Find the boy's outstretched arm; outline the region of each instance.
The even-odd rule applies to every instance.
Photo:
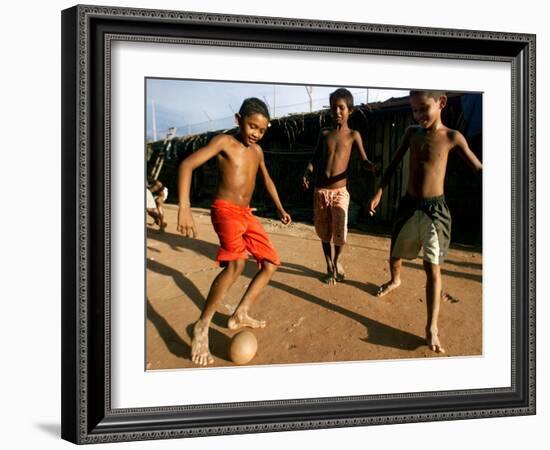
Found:
[[[452,136],[452,140],[454,144],[454,149],[456,149],[461,158],[465,161],[472,170],[477,173],[481,172],[482,168],[482,164],[477,157],[469,147],[467,141],[461,133],[457,131],[453,131]]]
[[[290,224],[292,222],[291,217],[284,209],[282,205],[275,185],[268,172],[267,168],[265,164],[263,152],[259,146],[258,146],[261,156],[259,168],[264,181],[265,186],[268,193],[272,199],[276,207],[282,223],[286,225]]]
[[[195,152],[183,160],[180,165],[178,171],[178,219],[177,230],[186,237],[195,237],[197,232],[191,212],[190,195],[190,190],[192,174],[193,170],[200,166],[223,150],[226,141],[228,137],[227,135],[217,135],[205,146]]]
[[[413,127],[408,127],[404,134],[400,144],[390,164],[383,175],[379,187],[369,204],[369,213],[372,217],[375,213],[375,210],[381,200],[383,192],[385,188],[409,147],[410,138],[413,131]]]
[[[362,141],[361,134],[357,131],[353,132],[354,143],[359,153],[362,160],[365,164],[366,168],[371,171],[377,176],[378,176],[381,168],[381,164],[372,162],[368,159],[367,154]]]

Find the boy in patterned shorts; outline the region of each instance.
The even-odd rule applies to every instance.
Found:
[[[345,280],[345,274],[341,259],[342,251],[346,241],[348,213],[350,198],[347,188],[347,171],[352,150],[356,148],[367,169],[377,173],[379,165],[371,162],[367,157],[360,133],[349,128],[348,120],[353,108],[353,96],[347,89],[341,88],[331,93],[329,100],[334,127],[321,129],[314,156],[307,166],[302,181],[303,188],[308,189],[311,182],[311,175],[316,167],[318,171],[314,193],[314,221],[315,229],[322,242],[322,247],[327,266],[327,274],[323,279],[328,285]],[[331,245],[331,240],[334,246],[334,254]]]

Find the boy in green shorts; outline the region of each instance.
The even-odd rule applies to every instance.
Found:
[[[448,158],[451,151],[457,152],[475,172],[481,172],[482,164],[471,150],[462,134],[445,126],[441,120],[441,113],[447,102],[447,97],[443,92],[433,91],[410,91],[410,102],[414,118],[418,124],[407,129],[391,163],[382,178],[380,186],[370,202],[369,212],[372,216],[382,197],[384,189],[406,152],[410,149],[409,179],[406,194],[401,201],[398,211],[391,242],[390,261],[391,279],[380,287],[378,296],[383,296],[400,286],[401,258],[412,259],[416,258],[421,246],[423,250],[423,264],[427,279],[426,289],[427,319],[426,329],[427,343],[433,351],[445,353],[439,338],[438,319],[442,289],[440,266],[447,253],[450,244],[451,216],[444,198],[444,182]]]

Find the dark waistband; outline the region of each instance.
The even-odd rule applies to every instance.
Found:
[[[426,206],[435,204],[445,202],[445,196],[443,195],[431,197],[414,197],[407,193],[402,197],[402,202],[412,205],[420,206]]]

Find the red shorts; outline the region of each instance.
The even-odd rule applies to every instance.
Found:
[[[223,262],[242,259],[246,259],[252,254],[259,264],[265,260],[276,265],[280,265],[280,260],[267,234],[257,218],[253,215],[250,207],[237,205],[225,200],[216,199],[211,206],[211,220],[220,241],[220,248],[215,259],[221,266]]]

